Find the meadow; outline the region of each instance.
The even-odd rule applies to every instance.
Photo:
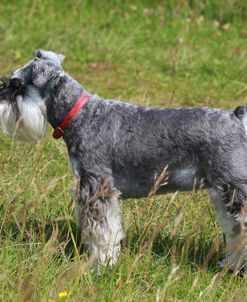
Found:
[[[118,262],[114,268],[105,267],[98,273],[90,271],[90,260],[78,245],[79,235],[74,218],[75,205],[70,193],[73,186],[73,177],[69,166],[66,148],[62,140],[53,141],[50,130],[47,140],[34,144],[25,144],[14,141],[0,133],[0,301],[47,301],[51,302],[66,301],[210,301],[247,301],[247,279],[243,276],[234,276],[218,268],[217,263],[224,255],[224,242],[212,207],[205,191],[171,194],[121,202],[125,238],[124,247]],[[106,98],[114,98],[149,107],[205,106],[232,109],[239,105],[247,105],[247,2],[239,0],[202,0],[132,1],[108,0],[97,1],[21,0],[0,0],[0,75],[6,75],[31,59],[36,48],[48,49],[63,53],[66,57],[63,67],[89,91]]]

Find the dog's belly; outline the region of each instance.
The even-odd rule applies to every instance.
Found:
[[[168,176],[166,184],[161,185],[156,194],[162,194],[179,191],[192,191],[201,188],[208,188],[210,187],[206,179],[201,175],[196,167],[190,167],[186,168],[183,168],[172,170],[168,172]],[[155,173],[151,173],[145,177],[142,175],[136,175],[136,177],[127,177],[123,175],[122,177],[119,175],[115,177],[115,185],[121,192],[122,198],[138,198],[147,196],[151,190],[154,185]]]

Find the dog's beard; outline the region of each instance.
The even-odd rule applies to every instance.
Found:
[[[29,86],[27,90],[24,95],[20,95],[16,96],[15,104],[14,105],[8,102],[8,100],[1,100],[0,105],[0,127],[4,133],[11,136],[16,139],[27,142],[31,142],[41,140],[46,136],[47,130],[46,110],[44,101],[33,87]]]

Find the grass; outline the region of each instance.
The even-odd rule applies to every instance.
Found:
[[[28,145],[14,142],[0,134],[0,260],[0,301],[211,301],[247,301],[247,283],[245,277],[234,277],[218,269],[217,262],[223,255],[224,246],[220,231],[216,223],[213,210],[204,191],[193,193],[183,193],[122,202],[123,222],[126,235],[125,246],[118,263],[113,269],[105,268],[98,274],[89,271],[90,259],[77,248],[78,232],[73,217],[74,205],[69,193],[73,180],[68,163],[66,149],[62,141],[55,142],[50,137],[43,143]],[[56,50],[67,55],[64,69],[81,82],[87,89],[104,97],[125,99],[133,103],[156,107],[205,106],[230,108],[247,103],[247,63],[246,59],[247,33],[246,19],[247,7],[245,1],[235,0],[171,1],[55,1],[3,0],[0,4],[0,58],[1,74],[7,74],[31,58],[34,50],[40,48]],[[65,290],[69,292],[68,298],[59,298],[58,293]]]

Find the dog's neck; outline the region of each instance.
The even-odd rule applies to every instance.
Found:
[[[52,126],[54,128],[58,127],[63,120],[67,114],[71,109],[84,92],[86,92],[84,88],[76,81],[67,74],[65,74],[61,77],[60,77],[55,81],[53,89],[51,89],[52,93],[51,95],[50,92],[46,100],[47,113],[47,117],[48,121]]]

